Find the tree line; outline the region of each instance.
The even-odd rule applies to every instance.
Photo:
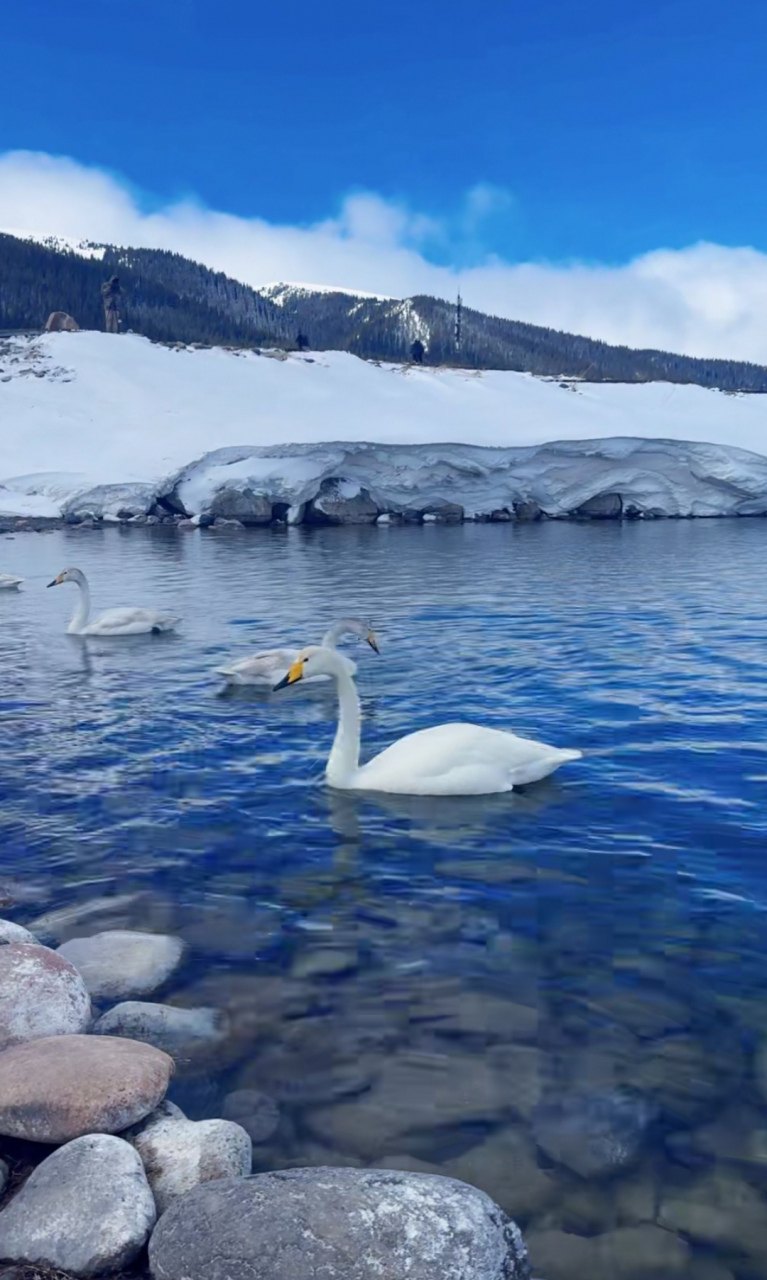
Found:
[[[629,383],[660,381],[695,384],[727,391],[767,392],[767,367],[738,361],[700,359],[656,350],[636,350],[565,332],[490,315],[462,306],[459,348],[456,343],[455,304],[424,295],[404,300],[368,298],[353,294],[282,287],[279,292],[280,306],[268,295],[169,251],[98,246],[101,257],[86,258],[72,251],[0,234],[0,329],[41,329],[51,311],[71,313],[82,329],[105,328],[102,287],[111,276],[119,276],[119,325],[157,341],[252,347],[279,346],[288,349],[345,350],[366,359],[517,371],[548,377]]]

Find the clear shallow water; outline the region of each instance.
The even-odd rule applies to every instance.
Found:
[[[689,1276],[767,1276],[767,1061],[760,1087],[758,1048],[766,1029],[767,621],[764,604],[765,522],[720,522],[193,533],[165,530],[68,531],[0,540],[1,569],[27,578],[20,595],[0,593],[0,881],[12,882],[13,918],[25,923],[53,910],[105,898],[59,937],[118,926],[178,932],[189,944],[187,961],[159,998],[224,1009],[227,1036],[214,1054],[185,1061],[173,1091],[190,1116],[218,1115],[233,1088],[264,1088],[282,1104],[281,1127],[257,1153],[256,1167],[410,1157],[479,1182],[525,1225],[551,1280],[574,1265],[556,1255],[562,1229],[613,1250],[615,1229],[659,1220],[693,1242]],[[321,777],[336,720],[330,688],[224,693],[211,669],[258,646],[317,641],[330,620],[352,612],[373,619],[383,657],[356,646],[367,753],[412,729],[455,718],[476,720],[585,750],[585,758],[533,789],[500,798],[435,800],[334,794]],[[536,1148],[530,1122],[537,1099],[609,1092],[616,1083],[640,1090],[660,1108],[634,1173],[583,1183],[568,1164]],[[64,635],[77,591],[41,588],[70,563],[89,574],[96,608],[135,603],[170,606],[185,618],[176,636],[86,641]],[[659,1276],[657,1237],[645,1225],[629,1252]],[[690,1207],[725,1198],[716,1226],[690,1221]],[[610,1253],[612,1274],[630,1274]],[[726,1271],[711,1271],[710,1246]]]

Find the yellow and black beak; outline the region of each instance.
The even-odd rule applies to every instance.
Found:
[[[302,679],[304,660],[300,659],[293,663],[285,676],[277,683],[273,687],[273,692],[282,688],[295,683]]]
[[[59,574],[55,579],[47,584],[47,587],[51,587],[62,584],[64,580],[63,574]]]
[[[380,650],[374,633],[372,629],[368,632],[367,642],[374,651],[380,656]]]

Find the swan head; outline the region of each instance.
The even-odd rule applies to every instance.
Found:
[[[371,626],[365,621],[355,618],[347,618],[337,625],[343,626],[346,632],[353,634],[366,641],[369,646],[380,656],[380,651],[375,634]]]
[[[374,631],[369,623],[359,618],[347,617],[340,620],[330,628],[323,643],[327,645],[330,639],[330,647],[334,647],[336,641],[346,634],[353,635],[363,640],[379,655],[380,651]]]
[[[274,687],[274,691],[296,683],[305,678],[318,675],[338,676],[345,673],[352,675],[355,669],[354,664],[336,651],[322,646],[310,646],[300,651],[287,673]]]
[[[70,581],[74,581],[82,585],[85,580],[82,571],[76,568],[68,568],[63,571],[46,586],[51,587]]]

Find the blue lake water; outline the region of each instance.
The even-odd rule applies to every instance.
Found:
[[[114,926],[170,932],[189,943],[184,966],[156,999],[221,1008],[228,1036],[215,1055],[182,1063],[173,1094],[192,1118],[218,1114],[232,1089],[264,1089],[282,1106],[280,1127],[256,1153],[256,1168],[305,1163],[416,1161],[478,1182],[524,1225],[551,1280],[570,1275],[561,1232],[595,1243],[636,1226],[632,1266],[648,1251],[643,1275],[671,1274],[653,1225],[690,1254],[679,1275],[767,1277],[767,1063],[758,1054],[767,1029],[767,612],[765,608],[765,521],[726,521],[196,532],[112,528],[0,537],[0,569],[26,578],[20,594],[0,593],[0,872],[21,923],[72,907],[55,940]],[[501,797],[432,800],[332,793],[322,779],[336,716],[331,687],[224,691],[212,668],[258,647],[318,641],[329,621],[349,613],[372,619],[383,653],[352,645],[364,713],[363,753],[372,753],[407,731],[445,720],[469,719],[585,751],[584,757],[536,787]],[[631,1168],[586,1180],[536,1129],[538,1102],[608,1093],[616,1086],[651,1100],[655,1119]],[[42,589],[69,564],[89,574],[96,609],[125,604],[168,606],[184,618],[177,635],[106,641],[66,636],[76,588]],[[713,1227],[689,1216],[719,1194],[725,1206]]]

